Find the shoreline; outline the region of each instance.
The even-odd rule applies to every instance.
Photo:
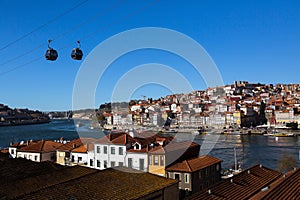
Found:
[[[46,119],[48,120],[29,121],[22,121],[14,122],[10,121],[9,123],[2,124],[4,123],[0,123],[0,127],[5,127],[16,126],[31,125],[42,124],[49,123],[52,121],[50,120]]]

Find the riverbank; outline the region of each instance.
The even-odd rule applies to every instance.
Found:
[[[0,122],[0,127],[15,126],[29,125],[40,124],[49,123],[52,121],[49,119],[34,119],[32,120],[14,120],[2,122]]]

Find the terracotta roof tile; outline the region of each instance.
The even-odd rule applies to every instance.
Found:
[[[241,200],[250,198],[267,186],[268,186],[282,175],[281,173],[271,169],[264,167],[260,165],[256,165],[236,175],[229,179],[227,179],[216,184],[189,197],[190,200],[197,199],[227,199],[225,200],[237,199]]]
[[[41,140],[36,143],[32,143],[27,146],[22,147],[17,151],[22,152],[47,152],[56,151],[57,148],[63,145],[60,143],[48,140]]]
[[[82,145],[72,150],[71,151],[71,152],[78,153],[87,153],[87,149],[86,145]]]
[[[215,158],[211,156],[206,155],[204,156],[203,156],[186,160],[185,160],[181,162],[177,162],[166,168],[167,171],[172,171],[189,172],[194,172],[205,168],[214,164],[221,163],[222,161],[221,159]]]
[[[79,139],[75,139],[59,147],[57,150],[62,151],[70,151],[80,146],[85,144],[94,142],[97,139],[91,138],[77,138]]]
[[[289,173],[292,173],[286,176],[287,177],[282,177],[278,184],[272,188],[270,188],[267,194],[262,198],[259,199],[266,199],[279,200],[283,200],[300,199],[300,168],[297,169]]]
[[[138,199],[162,189],[174,185],[177,187],[178,181],[173,179],[169,179],[148,173],[142,173],[139,171],[122,167],[122,168],[115,169],[111,168],[101,171],[90,173],[69,181],[65,181],[45,188],[33,191],[25,195],[19,196],[18,199]]]

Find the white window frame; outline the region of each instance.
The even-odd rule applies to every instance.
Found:
[[[189,182],[190,178],[189,173],[185,173],[184,175],[185,183],[189,183],[190,181]]]

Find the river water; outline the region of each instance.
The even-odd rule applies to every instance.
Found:
[[[255,164],[260,164],[278,171],[279,160],[286,155],[291,155],[298,161],[296,166],[300,166],[300,136],[294,137],[280,137],[276,141],[274,137],[270,137],[259,135],[220,135],[214,145],[214,137],[210,136],[192,136],[191,134],[183,133],[179,133],[175,136],[180,140],[187,140],[192,139],[203,146],[203,141],[213,147],[210,151],[207,151],[208,154],[223,160],[222,165],[223,168],[230,168],[234,163],[234,149],[236,149],[236,157],[238,162],[241,163],[244,169]],[[74,124],[73,120],[53,120],[48,124],[42,124],[21,126],[5,127],[0,127],[0,147],[3,148],[8,147],[11,141],[15,142],[31,140],[38,140],[43,139],[56,140],[62,137],[65,140],[71,140],[79,137],[78,133]],[[98,138],[103,136],[103,132],[99,133],[99,130],[93,129],[94,130],[89,129],[89,121],[85,120],[82,120],[78,129],[80,130],[80,137],[91,137]],[[201,149],[205,151],[206,149]]]

